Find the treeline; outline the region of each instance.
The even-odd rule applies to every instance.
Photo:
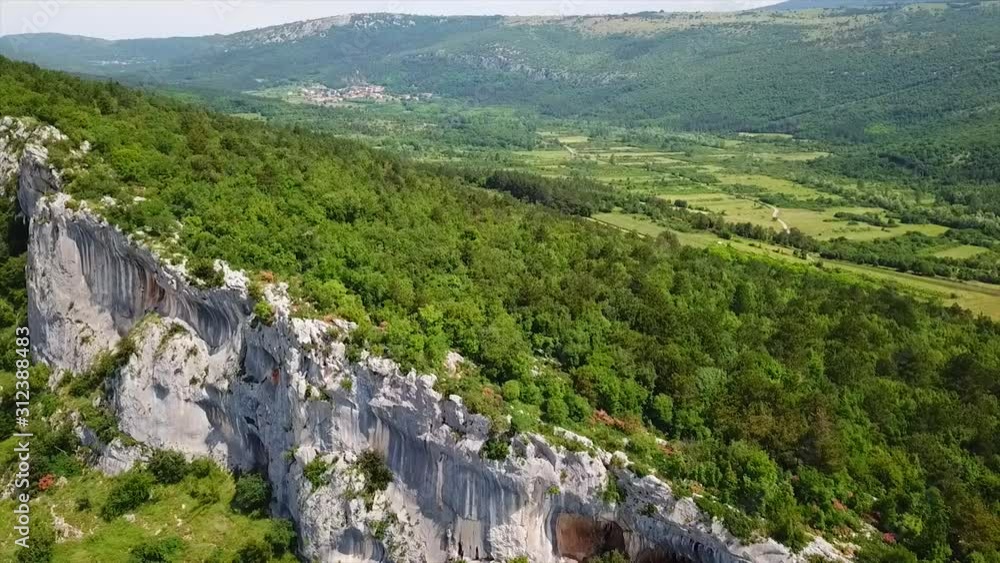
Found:
[[[934,205],[922,205],[896,192],[870,189],[862,178],[858,180],[855,187],[848,187],[812,174],[796,174],[793,179],[796,183],[825,192],[842,196],[849,201],[862,205],[882,208],[899,218],[899,223],[910,224],[931,223],[961,230],[975,229],[994,240],[1000,240],[1000,215],[992,211],[981,210],[977,211],[957,203],[950,205],[947,198],[939,201]],[[938,194],[925,183],[904,185],[922,198],[932,194],[937,198]],[[827,162],[832,159],[821,159],[815,162]],[[856,178],[844,170],[843,175]]]
[[[350,347],[388,354],[406,366],[438,371],[447,350],[459,350],[473,365],[458,380],[441,380],[482,411],[512,416],[515,429],[543,431],[551,425],[566,426],[593,437],[605,447],[626,450],[646,470],[740,510],[727,521],[741,534],[765,533],[800,548],[809,528],[853,542],[864,521],[891,535],[894,544],[863,552],[897,561],[996,561],[1000,548],[1000,326],[957,309],[924,304],[875,284],[734,254],[674,247],[666,240],[647,240],[479,189],[462,177],[435,174],[342,139],[229,118],[110,84],[87,82],[0,59],[0,114],[35,116],[94,146],[82,165],[66,172],[66,189],[78,198],[117,198],[109,218],[130,231],[143,230],[180,255],[203,260],[221,258],[248,272],[264,272],[290,284],[301,314],[339,315],[360,323]],[[487,455],[502,456],[507,433],[492,437]]]
[[[520,201],[540,205],[568,215],[588,217],[596,213],[608,212],[637,198],[633,195],[619,191],[606,184],[583,177],[547,177],[535,173],[509,170],[497,170],[491,167],[460,164],[412,163],[414,167],[435,175],[457,179],[494,191],[508,194]]]
[[[597,212],[608,212],[612,210],[619,199],[606,185],[585,178],[549,178],[521,172],[501,171],[490,174],[483,182],[484,187],[510,194],[519,200],[543,205],[568,214],[588,217]]]
[[[896,219],[890,217],[886,219],[879,214],[870,212],[862,213],[856,213],[839,211],[834,214],[835,218],[850,221],[848,222],[864,223],[872,226],[884,228],[891,228],[898,227],[899,223]]]
[[[918,192],[934,196],[937,201],[966,209],[969,215],[986,213],[995,218],[1000,215],[1000,159],[995,158],[1000,150],[1000,136],[995,135],[995,126],[992,139],[967,139],[960,143],[936,143],[932,140],[906,144],[874,145],[868,144],[852,149],[847,149],[837,156],[817,161],[813,166],[818,169],[865,181],[899,183]]]

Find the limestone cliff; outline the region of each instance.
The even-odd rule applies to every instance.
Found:
[[[665,482],[631,474],[624,459],[594,448],[583,438],[566,435],[582,444],[577,452],[553,445],[537,434],[516,436],[509,458],[501,462],[483,460],[478,452],[489,434],[489,420],[468,411],[458,397],[444,397],[434,390],[435,376],[401,372],[392,360],[364,355],[357,361],[349,361],[342,338],[353,328],[347,323],[291,318],[289,301],[283,286],[269,286],[264,293],[277,314],[270,325],[252,317],[245,276],[219,263],[227,281],[222,289],[202,290],[190,286],[182,272],[159,261],[157,255],[60,191],[60,175],[46,163],[45,140],[59,134],[50,128],[30,128],[10,119],[0,122],[0,187],[17,177],[17,197],[29,226],[29,320],[35,357],[59,370],[80,371],[125,336],[134,339],[136,351],[108,387],[123,432],[150,446],[210,456],[231,467],[263,469],[274,489],[272,509],[295,520],[300,533],[300,553],[306,560],[440,562],[453,558],[502,561],[523,555],[535,562],[581,561],[602,550],[619,547],[635,561],[766,562],[804,561],[807,555],[841,558],[827,543],[817,539],[801,555],[769,539],[746,546],[700,512],[691,499],[676,498]],[[368,449],[382,454],[395,478],[371,503],[360,494],[365,479],[352,462]],[[304,466],[318,457],[328,463],[327,483],[317,488],[303,475]],[[611,472],[624,492],[624,501],[612,506],[601,500]]]

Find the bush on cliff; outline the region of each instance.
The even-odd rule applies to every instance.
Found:
[[[150,472],[159,484],[173,484],[178,483],[186,477],[190,470],[190,466],[183,454],[179,452],[170,450],[158,450],[152,454],[147,465]]]
[[[264,517],[268,512],[271,496],[271,486],[262,476],[256,473],[247,473],[238,477],[236,484],[235,493],[231,504],[233,509],[238,512],[255,517]]]
[[[296,545],[297,534],[291,521],[286,519],[272,519],[270,528],[265,534],[264,541],[270,546],[272,553],[275,557],[280,557],[287,553],[294,553]]]
[[[254,314],[257,319],[266,326],[270,326],[273,324],[275,317],[275,313],[271,305],[266,300],[260,300],[255,303],[253,311]]]
[[[359,455],[353,465],[354,469],[364,477],[364,484],[360,494],[369,508],[371,507],[377,494],[387,489],[388,485],[394,481],[394,474],[380,454],[372,450],[366,450]]]
[[[68,384],[68,392],[75,396],[85,396],[96,390],[100,390],[105,381],[115,375],[129,360],[136,350],[135,340],[130,336],[121,339],[113,351],[107,351],[99,354],[91,367],[83,373],[72,376]]]
[[[148,501],[151,495],[153,482],[152,476],[144,470],[134,469],[115,478],[107,498],[100,511],[100,517],[108,522],[138,508]]]
[[[312,485],[314,490],[320,488],[328,482],[326,474],[330,467],[330,465],[318,457],[303,467],[303,475]]]

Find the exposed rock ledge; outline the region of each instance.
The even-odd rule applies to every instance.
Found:
[[[501,561],[526,554],[533,562],[579,561],[611,546],[627,550],[633,561],[800,562],[812,554],[842,560],[836,550],[819,538],[799,555],[770,539],[746,546],[702,514],[690,499],[677,499],[667,485],[652,477],[639,478],[611,463],[611,453],[572,453],[533,434],[516,437],[509,460],[491,463],[477,454],[489,431],[489,421],[433,390],[434,376],[402,373],[393,361],[371,356],[351,363],[338,336],[352,328],[346,324],[289,318],[289,302],[281,286],[265,291],[277,314],[273,327],[252,321],[243,274],[226,270],[226,288],[204,291],[189,287],[182,274],[162,265],[154,253],[127,237],[83,206],[67,207],[68,196],[61,194],[59,174],[47,165],[43,140],[59,133],[48,128],[27,131],[16,120],[0,122],[0,187],[16,174],[20,206],[30,220],[28,280],[29,318],[34,356],[58,369],[81,370],[130,332],[138,348],[110,389],[122,431],[152,447],[178,449],[190,455],[208,455],[232,467],[264,468],[274,487],[273,510],[294,519],[301,534],[300,555],[323,561],[443,562],[451,558]],[[396,478],[370,508],[354,494],[363,479],[349,464],[368,448],[383,454]],[[319,455],[331,464],[329,484],[314,491],[302,468]],[[610,507],[600,499],[610,471],[615,472],[628,500]]]

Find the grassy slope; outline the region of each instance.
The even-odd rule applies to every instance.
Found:
[[[229,562],[245,541],[262,538],[270,528],[270,521],[241,515],[233,512],[229,505],[235,489],[232,477],[220,471],[201,479],[190,476],[177,485],[155,485],[151,500],[133,512],[134,522],[121,517],[107,523],[98,516],[98,510],[106,498],[114,480],[88,469],[84,474],[69,478],[65,485],[57,486],[33,501],[32,510],[36,518],[55,515],[84,534],[82,538],[56,544],[53,554],[54,562],[79,563],[126,561],[130,550],[143,543],[173,537],[181,539],[185,546],[176,554],[174,561],[208,561]],[[18,548],[13,543],[13,501],[7,500],[0,503],[0,561],[14,561]],[[208,488],[219,492],[218,500],[204,505],[189,494],[194,487]],[[88,498],[91,508],[79,509],[78,500]],[[274,561],[293,562],[297,559],[287,554]]]

